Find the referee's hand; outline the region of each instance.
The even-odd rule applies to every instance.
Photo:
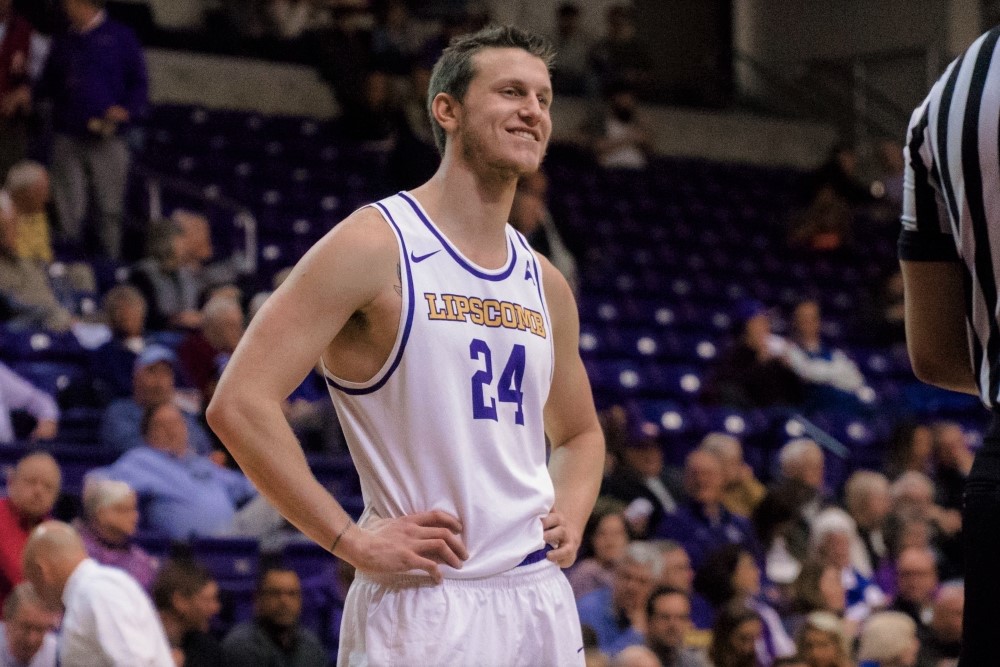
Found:
[[[345,559],[364,572],[388,574],[400,574],[415,570],[425,570],[436,583],[441,583],[443,578],[438,568],[438,564],[446,564],[458,570],[469,556],[461,536],[462,524],[458,518],[439,510],[434,510],[391,519],[381,518],[367,523],[364,528],[355,527],[344,534],[342,551]]]

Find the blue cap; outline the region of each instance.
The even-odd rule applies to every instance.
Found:
[[[169,348],[156,344],[145,347],[138,355],[134,363],[133,370],[137,370],[162,362],[168,362],[172,367],[176,360],[176,356]]]

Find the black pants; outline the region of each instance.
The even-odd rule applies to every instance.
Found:
[[[997,637],[1000,632],[1000,415],[994,415],[993,421],[977,456],[965,488],[963,512],[963,530],[965,545],[965,608],[963,622],[963,644],[959,667],[984,667],[1000,664],[1000,642]]]

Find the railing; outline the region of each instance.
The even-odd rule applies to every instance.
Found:
[[[245,275],[252,275],[257,271],[258,244],[257,221],[249,209],[242,203],[222,195],[213,189],[208,189],[181,178],[161,173],[140,164],[133,164],[133,173],[142,179],[148,200],[149,215],[152,220],[164,218],[162,195],[165,189],[216,207],[232,213],[232,225],[242,234],[243,242],[242,247],[234,251],[233,259],[240,272]]]

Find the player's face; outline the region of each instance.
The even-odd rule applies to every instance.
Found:
[[[552,98],[551,84],[546,64],[540,59],[518,48],[492,48],[481,51],[474,56],[475,75],[460,106],[461,114],[456,136],[461,156],[470,165],[504,173],[514,177],[536,171],[541,164],[551,133],[550,105]]]

